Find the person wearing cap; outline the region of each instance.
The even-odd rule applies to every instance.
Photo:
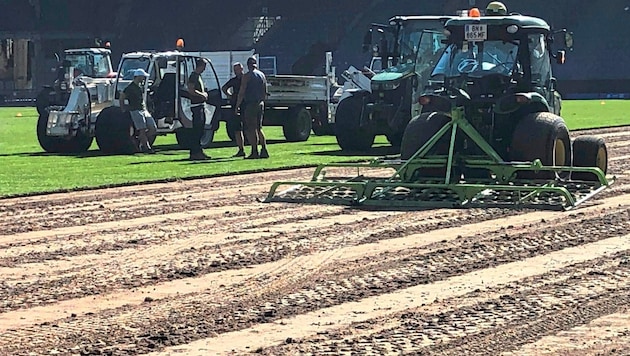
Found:
[[[238,113],[243,103],[243,120],[246,136],[251,146],[251,152],[249,156],[245,157],[246,159],[269,158],[265,136],[262,130],[262,125],[264,110],[264,101],[268,95],[267,88],[267,81],[265,75],[257,68],[257,61],[255,57],[250,57],[247,61],[248,72],[243,77],[235,109],[234,111]],[[258,151],[258,142],[261,146],[261,152]]]
[[[134,78],[131,83],[120,93],[119,100],[120,107],[123,112],[129,111],[132,121],[137,132],[139,143],[139,151],[147,153],[155,153],[148,139],[157,133],[157,127],[155,121],[146,109],[143,97],[143,90],[142,86],[144,82],[150,75],[144,70],[140,68],[133,71]],[[127,100],[128,104],[125,104],[125,99]]]
[[[485,11],[485,15],[488,16],[506,16],[508,15],[507,8],[502,2],[496,1],[491,1],[487,6]]]
[[[243,76],[243,65],[239,62],[235,62],[233,65],[234,76],[227,81],[221,88],[224,94],[228,97],[232,108],[236,108],[236,104]],[[228,119],[227,124],[230,129],[234,131],[235,140],[238,147],[238,152],[232,157],[244,157],[245,155],[244,149],[243,126],[242,119],[235,110],[232,116]]]
[[[205,88],[201,75],[206,70],[206,63],[204,59],[198,58],[195,63],[195,69],[190,75],[188,79],[187,89],[190,96],[191,104],[192,118],[191,143],[189,160],[195,161],[202,160],[206,160],[210,158],[203,151],[201,144],[201,139],[204,135],[205,121],[205,115],[204,104],[208,97]]]

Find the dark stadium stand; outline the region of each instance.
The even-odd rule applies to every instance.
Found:
[[[105,38],[112,41],[114,61],[125,51],[144,49],[172,49],[178,36],[185,38],[187,50],[233,50],[253,47],[262,56],[276,56],[278,73],[317,74],[322,72],[325,51],[332,50],[334,64],[338,69],[338,73],[349,65],[362,66],[369,60],[369,55],[361,52],[362,37],[371,22],[385,22],[393,15],[453,14],[458,9],[467,8],[472,2],[482,9],[488,1],[460,0],[426,1],[412,0],[322,0],[311,2],[280,0],[218,1],[214,0],[190,0],[186,2],[155,0],[113,0],[99,1],[69,0],[2,0],[0,15],[0,38],[10,38],[16,33],[49,33],[53,31],[91,34],[95,38]],[[630,92],[630,66],[625,65],[625,58],[630,52],[630,37],[626,35],[630,16],[630,0],[607,0],[604,7],[601,2],[586,0],[559,1],[539,0],[504,0],[510,11],[543,17],[555,28],[566,27],[575,34],[575,48],[567,55],[567,63],[554,69],[563,93],[579,95]],[[258,42],[244,43],[252,17],[269,16],[277,20]]]

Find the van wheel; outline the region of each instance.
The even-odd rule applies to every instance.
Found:
[[[129,112],[123,113],[119,107],[112,106],[104,109],[98,115],[95,128],[96,140],[100,150],[105,153],[112,154],[132,154],[137,152],[138,145],[138,141],[135,135],[135,129]]]

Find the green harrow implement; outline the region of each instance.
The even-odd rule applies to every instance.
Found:
[[[451,119],[408,160],[396,159],[376,159],[367,163],[326,164],[318,166],[309,182],[274,182],[264,202],[284,202],[371,206],[383,208],[448,208],[491,207],[528,208],[563,210],[574,208],[613,183],[614,177],[608,176],[598,167],[543,166],[538,158],[531,162],[505,162],[464,117],[463,111],[454,110]],[[456,137],[462,134],[476,144],[484,154],[472,156],[457,154],[455,147]],[[448,155],[430,155],[432,149],[444,135],[450,136]],[[428,170],[443,172],[441,176],[425,177],[417,173]],[[519,178],[519,175],[537,177],[533,179]],[[466,172],[478,172],[469,179]],[[575,174],[581,179],[571,179]]]

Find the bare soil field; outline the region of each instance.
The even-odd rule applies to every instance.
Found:
[[[307,180],[313,170],[305,169],[27,197],[0,200],[0,355],[226,355],[256,353],[266,355],[323,354],[566,355],[630,355],[630,127],[596,130],[606,139],[609,151],[609,173],[618,176],[614,185],[578,208],[567,212],[497,209],[432,209],[413,211],[378,211],[339,206],[261,203],[274,180]]]

